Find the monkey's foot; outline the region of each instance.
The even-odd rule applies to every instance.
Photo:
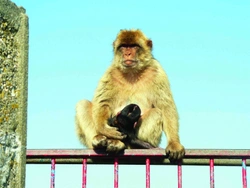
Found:
[[[120,151],[125,149],[126,148],[125,144],[121,141],[120,140],[108,139],[106,151],[110,153],[118,153]]]
[[[113,139],[108,139],[106,136],[102,135],[96,135],[93,139],[92,143],[93,149],[101,149],[105,148],[108,153],[116,153],[120,151],[125,149],[126,147],[124,143],[122,141]]]
[[[107,142],[108,144],[107,139],[107,137],[103,135],[97,135],[93,138],[92,145],[94,149],[106,148],[107,146]]]
[[[166,155],[168,155],[170,162],[174,162],[173,163],[177,162],[183,158],[185,154],[185,148],[178,142],[170,142],[167,147],[165,151],[166,151]]]

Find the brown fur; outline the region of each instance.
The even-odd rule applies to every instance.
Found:
[[[116,49],[120,46],[119,45],[125,44],[129,45],[134,44],[138,44],[142,47],[147,47],[151,49],[152,49],[152,41],[146,38],[146,36],[139,30],[133,30],[135,31],[127,30],[121,30],[121,31],[117,37],[113,44],[114,50],[118,50]]]
[[[114,52],[114,58],[111,65],[101,79],[98,85],[92,102],[85,100],[80,101],[77,105],[76,110],[76,123],[77,133],[82,143],[90,148],[105,148],[109,152],[117,152],[126,148],[125,144],[121,141],[126,137],[114,127],[110,127],[107,123],[107,119],[112,115],[116,114],[125,106],[131,103],[138,104],[142,111],[142,115],[136,127],[136,136],[141,140],[148,142],[156,147],[159,145],[162,131],[166,134],[168,140],[168,144],[166,148],[166,152],[170,159],[176,160],[182,158],[185,152],[184,148],[180,143],[178,132],[179,128],[177,111],[170,88],[167,76],[157,60],[154,59],[151,53],[152,47],[152,41],[147,38],[140,30],[121,30],[113,44]],[[129,52],[136,49],[137,51],[135,56]],[[138,45],[139,47],[134,48],[133,45]],[[132,62],[126,64],[127,60]],[[129,47],[124,47],[124,45],[129,45]],[[124,50],[127,54],[124,55]]]

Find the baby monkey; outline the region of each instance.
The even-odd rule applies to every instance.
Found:
[[[141,110],[138,105],[134,104],[130,104],[128,105],[122,109],[123,110],[116,115],[117,116],[112,117],[112,116],[108,119],[108,123],[110,126],[117,127],[120,132],[126,135],[127,135],[124,141],[126,145],[128,144],[132,146],[132,148],[143,149],[145,149],[156,148],[150,144],[149,143],[138,139],[135,133],[135,131],[134,127],[136,126],[139,119],[141,115]]]

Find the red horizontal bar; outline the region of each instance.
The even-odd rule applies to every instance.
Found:
[[[61,150],[57,149],[44,149],[40,150],[36,149],[28,149],[26,152],[27,158],[38,158],[36,157],[45,158],[69,158],[67,157],[82,158],[100,157],[102,158],[106,156],[107,157],[117,156],[120,157],[140,157],[138,158],[145,157],[166,157],[165,150],[163,149],[128,149],[123,152],[125,153],[117,154],[109,154],[104,151],[95,151],[91,149],[74,149],[70,150],[66,149]],[[193,149],[190,149],[186,150],[185,158],[234,158],[232,159],[241,158],[250,159],[250,150],[215,150]]]

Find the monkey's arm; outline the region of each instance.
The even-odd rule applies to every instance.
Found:
[[[96,110],[97,112],[93,114],[95,120],[96,130],[99,134],[103,135],[109,138],[121,140],[125,138],[127,136],[120,132],[119,132],[117,127],[112,127],[107,124],[107,120],[110,116],[111,114],[109,109],[110,108],[106,106],[102,106]]]
[[[161,109],[163,116],[163,130],[167,138],[168,142],[168,144],[166,148],[166,154],[170,156],[168,158],[176,160],[180,159],[184,156],[185,152],[185,148],[181,145],[178,132],[179,132],[179,119],[176,106],[171,92],[170,87],[167,76],[164,74],[162,74],[162,79],[158,79],[164,82],[157,84],[163,87],[158,90],[158,91],[157,95],[162,96],[158,98],[157,104],[156,106]]]
[[[111,116],[113,108],[112,102],[114,98],[116,92],[114,88],[112,87],[112,83],[107,81],[107,80],[111,80],[110,79],[107,72],[101,79],[98,86],[93,99],[92,115],[95,127],[97,133],[105,136],[112,139],[116,139],[121,140],[125,138],[127,136],[122,133],[118,131],[118,128],[109,126],[107,123],[107,119]]]

